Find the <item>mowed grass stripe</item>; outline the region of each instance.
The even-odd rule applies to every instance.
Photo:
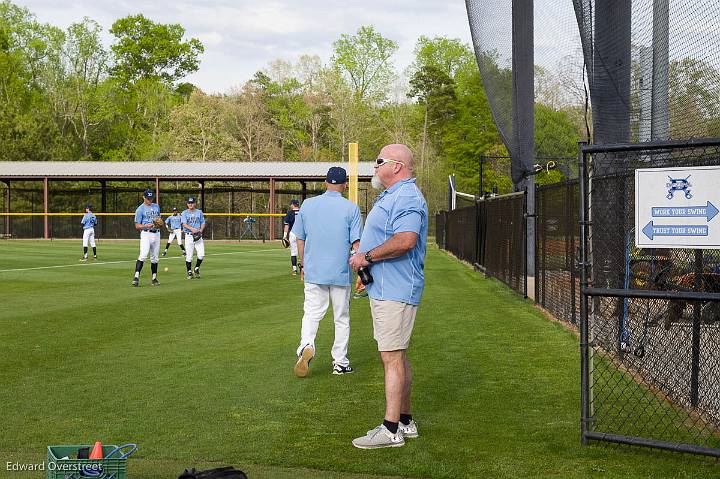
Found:
[[[706,460],[659,452],[612,446],[580,447],[578,438],[579,356],[576,337],[540,315],[530,304],[497,282],[484,279],[442,252],[431,248],[426,262],[427,286],[409,353],[415,370],[415,413],[422,437],[397,450],[356,451],[349,441],[377,424],[383,416],[383,376],[374,341],[367,299],[352,300],[350,358],[357,373],[341,377],[330,375],[333,325],[329,316],[322,322],[310,378],[301,381],[291,375],[302,315],[302,284],[289,274],[288,251],[269,244],[267,254],[222,256],[205,260],[202,280],[184,280],[181,264],[160,275],[161,287],[146,286],[150,271],[143,271],[144,287],[130,288],[131,269],[124,265],[69,269],[62,274],[34,271],[0,276],[5,306],[0,313],[0,340],[8,352],[0,357],[0,401],[3,417],[0,426],[0,458],[15,456],[43,461],[46,445],[94,441],[140,443],[141,450],[128,466],[133,478],[175,477],[184,467],[212,463],[250,465],[254,479],[294,474],[299,477],[350,477],[370,475],[453,478],[458,477],[716,477],[718,469]],[[6,267],[39,266],[50,259],[45,250],[53,248],[52,261],[77,259],[77,244],[8,242]],[[137,243],[111,243],[104,246],[102,256],[120,260],[136,256]],[[258,245],[217,245],[208,247],[208,254],[258,249]]]

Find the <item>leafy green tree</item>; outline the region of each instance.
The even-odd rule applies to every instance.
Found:
[[[422,69],[432,68],[440,71],[450,78],[454,78],[458,71],[465,66],[474,61],[474,56],[469,46],[459,39],[454,39],[443,37],[439,37],[429,38],[425,36],[420,36],[417,42],[414,51],[415,59],[411,67],[413,73]]]
[[[398,49],[398,45],[395,41],[385,38],[371,26],[361,26],[355,35],[342,34],[340,38],[333,43],[333,64],[348,78],[353,91],[360,99],[381,100],[385,98],[388,88],[395,76],[392,64],[390,59]]]
[[[195,38],[183,42],[185,30],[180,24],[158,24],[140,14],[123,18],[114,22],[110,31],[116,38],[116,42],[111,48],[114,55],[115,64],[112,71],[115,76],[127,82],[133,82],[141,78],[158,78],[171,83],[199,69],[199,55],[205,51],[201,42]]]

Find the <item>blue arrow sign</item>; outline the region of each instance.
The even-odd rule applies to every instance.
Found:
[[[705,206],[656,207],[652,207],[652,217],[704,217],[709,223],[720,211],[709,200]]]
[[[642,232],[651,240],[653,240],[655,236],[708,236],[709,232],[709,228],[708,225],[656,225],[651,221],[643,228]]]

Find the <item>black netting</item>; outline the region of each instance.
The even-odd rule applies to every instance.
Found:
[[[540,106],[546,110],[562,111],[575,121],[577,132],[585,131],[583,118],[586,97],[583,74],[583,53],[572,0],[535,0],[534,5],[534,38],[513,25],[512,1],[503,1],[466,0],[466,4],[476,58],[495,123],[513,160],[512,181],[517,185],[524,174],[531,170],[533,153],[522,150],[529,146],[524,139],[524,131],[532,135],[533,124],[526,124],[528,116],[522,114],[523,106],[513,115],[514,102],[534,92],[525,90],[523,80],[513,68],[513,44],[534,44],[534,62],[535,126],[543,117],[537,113]],[[535,156],[567,154],[562,147],[544,144],[536,137]],[[514,64],[523,68],[524,58]],[[543,151],[554,147],[557,151]]]
[[[720,249],[640,249],[635,246],[635,168],[683,167],[717,165],[720,154],[720,141],[648,149],[639,147],[603,151],[597,148],[587,158],[585,206],[590,220],[585,238],[589,264],[588,281],[593,289],[586,313],[590,350],[588,394],[591,432],[632,436],[716,448],[720,447],[717,428],[720,424],[720,370],[718,366],[718,352],[720,345],[720,301],[691,301],[681,298],[690,294],[720,294]],[[679,299],[619,297],[613,290],[632,295],[636,290],[650,291],[657,296],[679,294]]]
[[[677,3],[666,0],[606,1],[574,0],[581,34],[592,101],[596,143],[628,142],[713,136],[720,134],[720,39],[713,28],[705,28],[701,25],[716,25],[720,19],[720,4],[714,0],[685,0]]]
[[[584,64],[592,109],[585,119],[592,125],[593,143],[604,144],[720,136],[720,39],[714,27],[720,20],[720,3],[715,0],[560,0],[535,0],[534,8],[535,103],[544,105],[571,113],[583,110],[586,97],[583,70]],[[477,60],[493,115],[508,150],[514,159],[513,130],[524,125],[513,125],[513,41],[528,41],[517,31],[514,39],[512,2],[467,0],[466,4]]]

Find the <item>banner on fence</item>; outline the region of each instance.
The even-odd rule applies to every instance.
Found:
[[[673,248],[706,249],[720,248],[720,215],[720,167],[707,167],[635,169],[635,193],[636,197],[635,226],[636,246],[642,248]]]

